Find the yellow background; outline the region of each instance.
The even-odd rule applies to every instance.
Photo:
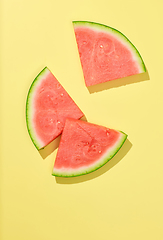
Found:
[[[0,208],[0,240],[51,240],[55,239],[80,240],[121,240],[163,240],[163,149],[162,145],[163,127],[163,77],[162,73],[163,65],[163,17],[162,13],[163,5],[162,0],[122,0],[98,0],[67,1],[37,0],[2,0],[0,4],[0,134],[0,189],[1,193]],[[25,106],[28,90],[34,78],[46,65],[50,69],[85,114],[87,121],[124,131],[128,134],[128,140],[121,151],[107,164],[97,171],[86,176],[70,179],[57,179],[51,175],[57,149],[57,141],[54,146],[50,145],[44,152],[37,152],[28,134],[25,119]],[[85,86],[77,50],[72,24],[72,20],[85,20],[98,22],[114,27],[126,35],[137,48],[143,57],[148,73],[114,82],[89,89]]]

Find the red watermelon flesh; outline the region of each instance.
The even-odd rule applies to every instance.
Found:
[[[100,24],[91,22],[81,21],[74,21],[73,24],[78,48],[86,86],[89,86],[112,80],[121,78],[141,73],[146,71],[144,63],[138,51],[130,41],[127,37],[117,30],[107,26]]]
[[[69,95],[55,77],[46,66],[38,75],[33,82],[30,88],[27,99],[26,110],[26,117],[28,130],[32,140],[35,145],[37,149],[43,148],[52,141],[58,136],[62,133],[66,118],[71,117],[77,119],[81,118],[84,114],[82,112]]]
[[[65,124],[57,154],[52,174],[55,176],[64,177],[70,177],[77,176],[89,173],[96,170],[102,166],[112,158],[118,151],[126,140],[127,136],[125,133],[94,124],[80,120],[74,120],[76,119],[67,118]]]

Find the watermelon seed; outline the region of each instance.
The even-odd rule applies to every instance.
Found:
[[[61,96],[63,96],[63,93],[61,93]]]
[[[98,152],[101,153],[101,150]]]
[[[78,156],[75,158],[76,162],[80,162],[81,161],[80,156]]]

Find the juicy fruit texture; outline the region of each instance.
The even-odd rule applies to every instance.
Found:
[[[77,120],[68,118],[66,120],[64,129],[62,134],[61,139],[53,169],[52,175],[62,177],[72,177],[81,175],[89,173],[96,170],[102,166],[112,158],[118,151],[126,140],[127,136],[125,133],[97,125],[80,120]]]
[[[84,116],[82,112],[69,95],[46,66],[38,75],[33,82],[29,90],[27,98],[26,109],[26,117],[27,127],[31,138],[33,142],[37,149],[43,148],[52,141],[58,136],[62,133],[66,118],[71,117],[78,119]]]
[[[125,77],[132,75],[138,74],[146,71],[144,63],[138,51],[130,41],[122,33],[117,30],[107,26],[97,23],[90,22],[84,21],[74,21],[73,23],[81,63],[85,80],[86,86],[89,86],[112,80]]]

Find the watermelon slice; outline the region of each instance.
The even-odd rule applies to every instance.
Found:
[[[118,151],[126,140],[127,136],[125,133],[90,123],[81,120],[77,120],[68,118],[66,120],[64,129],[61,138],[53,170],[52,175],[60,177],[72,177],[86,174],[94,171],[102,166],[110,160]]]
[[[127,37],[117,30],[107,26],[97,23],[85,21],[74,21],[73,23],[79,54],[84,76],[86,86],[89,86],[105,82],[112,80],[121,78],[141,73],[146,71],[144,63],[138,51],[135,47],[129,40]]]
[[[82,112],[69,95],[46,66],[38,75],[34,80],[29,90],[27,98],[26,107],[26,119],[28,131],[32,140],[34,144],[38,150],[45,147],[47,145],[62,133],[63,128],[65,123],[65,119],[68,117],[72,117],[78,119],[84,116]]]

